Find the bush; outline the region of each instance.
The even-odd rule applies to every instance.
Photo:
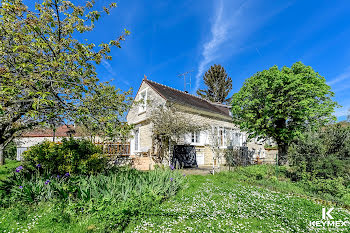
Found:
[[[346,194],[342,197],[342,200],[346,205],[350,206],[350,188],[348,188],[348,190]]]
[[[294,180],[303,180],[319,178],[320,179],[336,179],[341,176],[345,181],[345,185],[350,185],[350,127],[338,124],[334,125],[331,125],[317,131],[310,131],[306,133],[292,144],[288,152],[289,162],[291,167],[290,172],[290,177]]]
[[[60,174],[62,175],[68,172],[72,174],[96,174],[102,172],[105,168],[107,164],[107,157],[103,155],[101,148],[88,141],[89,140],[69,138],[70,139],[64,139],[60,145],[52,142],[46,141],[43,143],[32,147],[23,153],[25,167],[33,172],[39,169],[40,171],[44,170],[45,173],[54,174]]]
[[[317,178],[311,181],[305,181],[305,185],[307,186],[307,189],[314,193],[321,194],[319,195],[326,194],[330,194],[331,196],[340,198],[347,193],[347,189],[344,184],[344,179],[340,177],[339,178],[331,179],[323,179]]]
[[[227,165],[231,167],[237,166],[238,165],[237,163],[238,157],[239,153],[238,155],[238,150],[232,149],[226,149],[224,152],[224,157]]]
[[[17,147],[16,145],[13,141],[11,142],[5,147],[4,152],[4,157],[11,160],[16,160],[17,154]]]
[[[238,166],[246,165],[250,165],[252,163],[254,151],[245,150],[248,148],[246,148],[240,147],[242,148],[231,148],[225,149],[224,153],[224,157],[227,165],[231,167]]]
[[[19,161],[11,160],[7,160],[5,165],[0,166],[0,181],[5,180],[15,169],[17,167],[21,164],[20,163]]]

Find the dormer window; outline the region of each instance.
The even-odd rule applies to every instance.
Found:
[[[147,89],[142,91],[141,91],[139,95],[139,99],[140,103],[138,104],[140,104],[139,107],[139,113],[145,112],[146,111],[147,103]]]

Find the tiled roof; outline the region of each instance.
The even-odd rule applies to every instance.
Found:
[[[145,82],[150,86],[159,94],[164,98],[169,101],[195,108],[210,112],[217,113],[221,115],[230,117],[229,111],[229,107],[225,105],[221,104],[216,104],[188,93],[160,84],[150,80],[144,79]]]
[[[53,137],[53,130],[49,128],[36,128],[38,129],[29,130],[21,135],[21,137]],[[70,135],[75,136],[79,136],[76,134],[75,127],[72,125],[64,125],[56,128],[55,136],[58,137],[69,137]]]

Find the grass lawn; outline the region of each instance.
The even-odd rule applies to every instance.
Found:
[[[187,175],[184,187],[174,196],[160,204],[156,204],[135,216],[131,216],[127,227],[123,228],[123,232],[269,232],[337,232],[337,229],[327,229],[319,231],[312,229],[308,226],[309,222],[322,220],[322,207],[331,208],[325,204],[318,204],[310,199],[276,191],[260,186],[252,184],[237,172],[223,172],[215,175]],[[14,204],[7,208],[0,208],[0,232],[106,232],[106,226],[117,220],[120,214],[119,207],[108,206],[109,201],[103,209],[85,213],[78,204],[52,201],[32,205],[22,204]],[[350,221],[350,211],[340,208],[335,208],[331,214],[336,220]],[[349,228],[338,228],[344,232],[349,232]],[[79,209],[78,213],[72,210]],[[117,231],[109,229],[112,233]],[[152,199],[153,203],[159,203]]]
[[[205,176],[188,176],[188,187],[182,191],[174,198],[164,203],[159,207],[154,209],[148,216],[144,216],[144,218],[135,220],[128,228],[128,232],[309,232],[313,230],[308,226],[309,221],[317,221],[322,219],[322,205],[315,203],[311,200],[277,192],[264,188],[250,185],[244,182],[234,179],[234,175],[227,173],[223,173],[213,176],[209,175]],[[350,221],[350,215],[349,211],[339,208],[335,208],[332,213],[335,220]],[[322,232],[336,232],[336,229],[327,229]],[[349,228],[343,228],[344,232],[348,232]]]

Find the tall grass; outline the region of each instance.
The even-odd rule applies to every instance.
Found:
[[[181,186],[184,180],[182,176],[179,172],[168,169],[158,169],[147,172],[142,172],[130,169],[124,169],[104,174],[87,176],[82,175],[78,176],[51,177],[47,175],[39,174],[29,176],[23,171],[14,174],[0,186],[0,189],[6,193],[5,198],[11,201],[22,201],[30,203],[35,202],[52,200],[87,201],[94,199],[110,199],[124,201],[133,196],[141,195],[148,192],[164,198],[174,195]]]
[[[0,200],[4,209],[3,213],[16,211],[22,205],[33,209],[46,207],[51,209],[43,211],[50,217],[49,224],[59,221],[61,225],[69,227],[71,223],[81,221],[78,219],[86,219],[96,224],[101,232],[118,231],[122,232],[128,225],[131,220],[138,217],[146,215],[150,209],[158,205],[167,198],[174,195],[181,187],[185,180],[180,172],[161,168],[147,172],[142,172],[131,169],[120,169],[97,175],[67,175],[64,177],[54,177],[47,174],[32,174],[26,173],[24,169],[19,172],[15,173],[0,186],[2,195]],[[14,223],[9,221],[6,226],[0,227],[0,231],[13,227]]]

